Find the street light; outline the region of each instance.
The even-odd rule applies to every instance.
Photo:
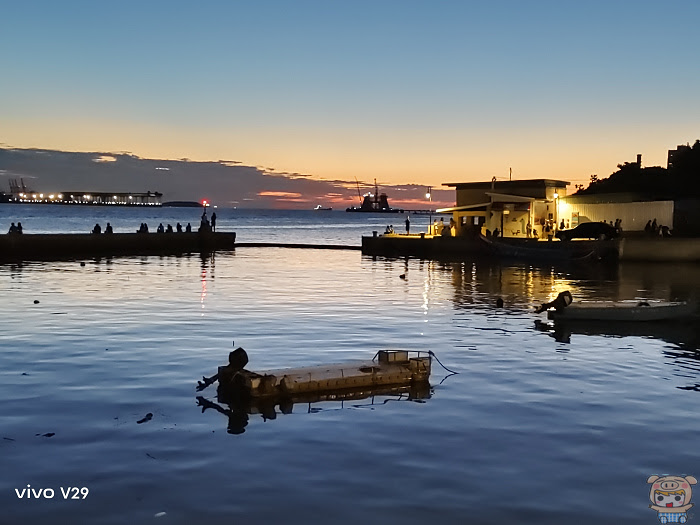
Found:
[[[429,225],[428,230],[431,235],[435,233],[432,230],[432,200],[431,187],[428,187],[428,191],[425,195],[426,199],[428,199],[430,203],[429,206]]]

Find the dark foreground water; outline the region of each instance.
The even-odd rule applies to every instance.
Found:
[[[700,378],[698,327],[690,323],[632,328],[591,326],[569,333],[556,333],[531,308],[568,288],[576,298],[645,299],[699,299],[700,269],[686,266],[624,266],[615,271],[374,259],[349,251],[243,248],[209,257],[138,257],[0,266],[0,523],[210,523],[624,523],[659,523],[648,502],[647,477],[652,474],[700,474],[698,451]],[[434,362],[429,398],[383,397],[346,402],[295,405],[291,414],[251,414],[243,433],[228,433],[241,425],[213,407],[203,412],[197,401],[196,381],[225,361],[233,340],[248,350],[251,370],[371,358],[380,349],[433,350],[444,364],[460,374],[449,376]],[[223,223],[242,240],[269,240],[354,242],[388,220],[383,217],[357,217],[335,212],[321,221],[312,212],[240,212]],[[19,220],[53,225],[46,231],[82,230],[102,217],[98,211],[79,211],[71,218],[33,206]],[[0,205],[0,221],[16,218],[23,207]],[[26,487],[53,490],[54,498],[26,496]],[[213,386],[203,393],[210,402],[217,402]],[[506,309],[493,308],[498,296],[505,298]],[[177,210],[172,220],[199,212]]]

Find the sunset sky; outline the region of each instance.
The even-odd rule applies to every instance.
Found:
[[[70,1],[2,1],[0,143],[17,148],[43,148],[76,152],[129,152],[143,158],[235,161],[269,171],[299,173],[317,179],[425,185],[506,177],[511,167],[515,178],[553,178],[585,183],[593,172],[604,178],[641,152],[644,166],[666,165],[667,150],[700,138],[700,69],[698,65],[700,1],[510,1],[316,0],[80,2]]]

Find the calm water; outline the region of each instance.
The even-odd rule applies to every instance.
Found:
[[[624,266],[615,272],[362,257],[359,252],[241,248],[209,257],[142,257],[0,265],[0,396],[0,523],[383,523],[659,523],[648,506],[646,478],[652,474],[700,474],[696,444],[700,429],[700,372],[698,328],[694,324],[635,327],[634,333],[596,326],[577,333],[555,334],[531,308],[567,288],[579,299],[699,299],[700,271],[697,267]],[[243,434],[228,434],[228,415],[197,406],[196,381],[225,362],[233,340],[249,352],[251,370],[370,358],[380,349],[433,350],[446,366],[460,373],[448,377],[434,362],[431,397],[421,400],[393,397],[294,406],[293,413],[267,418],[252,413]],[[333,213],[216,210],[221,230],[236,231],[239,239],[359,244],[359,236],[403,219]],[[28,232],[87,231],[97,222],[111,221],[117,231],[135,230],[140,222],[198,222],[199,210],[173,209],[150,210],[35,207],[0,205],[0,225],[20,220]],[[54,499],[17,498],[15,488],[53,488]],[[87,498],[63,500],[60,488],[88,488]],[[493,308],[497,296],[505,298],[506,309]],[[214,386],[203,393],[216,403]],[[415,216],[413,228],[427,217]],[[150,412],[153,419],[138,424]]]

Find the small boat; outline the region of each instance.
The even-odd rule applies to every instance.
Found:
[[[257,372],[247,371],[243,367],[249,362],[244,350],[239,348],[230,354],[228,366],[219,367],[217,374],[198,383],[197,391],[201,391],[215,381],[219,382],[218,392],[220,396],[281,399],[302,395],[314,394],[390,386],[414,385],[428,382],[431,368],[431,353],[417,352],[415,357],[411,357],[408,351],[394,350],[383,350],[378,352],[372,360],[289,369],[270,370]]]
[[[486,246],[487,251],[492,255],[500,259],[531,260],[537,260],[558,262],[589,263],[601,261],[616,261],[619,256],[619,244],[614,241],[582,241],[568,242],[554,241],[550,242],[533,239],[507,238],[490,238],[482,235],[478,237]]]
[[[554,321],[593,321],[616,322],[635,322],[666,321],[682,319],[693,316],[696,310],[695,306],[686,302],[642,301],[621,302],[611,301],[590,301],[574,303],[562,308],[547,311],[547,318]]]
[[[322,205],[318,205],[312,209],[315,211],[332,211],[332,207],[323,207]]]

